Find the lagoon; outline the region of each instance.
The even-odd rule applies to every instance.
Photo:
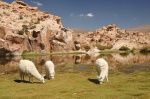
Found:
[[[90,54],[92,55],[84,54],[59,54],[53,55],[39,56],[35,56],[29,55],[31,56],[25,56],[7,57],[0,57],[0,75],[2,75],[16,73],[18,72],[18,64],[21,59],[27,59],[33,61],[38,69],[40,73],[44,73],[44,65],[45,61],[50,60],[51,60],[54,62],[56,71],[62,71],[66,72],[70,70],[74,70],[78,69],[79,70],[83,70],[89,68],[92,64],[94,67],[94,63],[92,61],[97,59],[98,58],[105,58],[109,65],[109,70],[115,71],[119,71],[127,74],[142,68],[150,68],[150,55],[149,53],[145,54],[138,53],[134,54],[133,53],[125,54],[121,53],[103,54],[95,53],[97,54]]]

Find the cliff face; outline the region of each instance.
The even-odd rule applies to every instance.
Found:
[[[21,1],[15,1],[10,4],[0,1],[0,49],[0,56],[15,55],[21,55],[24,50],[26,50],[36,52],[44,52],[42,53],[48,52],[46,53],[53,51],[67,51],[72,49],[73,48],[73,44],[68,42],[72,42],[72,31],[63,27],[60,17],[49,14],[45,12],[40,11],[37,7],[31,7],[25,3]]]

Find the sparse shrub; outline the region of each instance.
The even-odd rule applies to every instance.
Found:
[[[99,50],[111,49],[113,47],[111,46],[106,46],[100,45],[96,45]]]
[[[140,49],[140,52],[143,53],[150,52],[150,48],[146,47],[144,47]]]
[[[131,53],[127,51],[128,52],[120,53],[118,53],[122,56],[127,56]]]
[[[36,27],[36,25],[34,25],[29,28],[31,29],[35,29]]]
[[[22,25],[23,29],[21,29],[25,32],[28,32],[28,26],[26,25]]]
[[[21,30],[17,32],[17,34],[22,35],[25,33],[23,32],[25,31]]]
[[[27,25],[23,25],[21,26],[25,29],[28,29],[28,26]]]
[[[31,51],[25,50],[24,50],[22,54],[25,54],[30,52]]]
[[[123,46],[119,48],[119,50],[124,51],[131,50],[128,48],[129,47]]]
[[[133,49],[130,51],[134,53],[136,50],[135,48],[131,48]]]

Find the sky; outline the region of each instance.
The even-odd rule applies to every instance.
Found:
[[[41,11],[47,12],[56,16],[60,16],[61,17],[63,26],[69,28],[78,28],[86,30],[95,30],[104,26],[106,26],[110,24],[116,24],[117,26],[118,27],[122,29],[127,29],[145,25],[150,25],[150,0],[21,0],[24,2],[33,7],[37,6]],[[15,0],[2,0],[4,2],[11,3]]]

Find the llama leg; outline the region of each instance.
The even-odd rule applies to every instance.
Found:
[[[33,84],[33,76],[31,76],[32,81],[31,81]]]
[[[46,76],[47,74],[47,79],[50,80],[50,75],[48,71],[47,73]]]
[[[21,79],[21,83],[23,80],[23,75],[20,75]]]
[[[24,76],[23,72],[20,76],[21,78],[21,82],[24,81]]]
[[[21,79],[21,83],[23,79],[23,74],[24,73],[20,72],[19,73]]]
[[[109,82],[107,74],[106,76],[107,82]]]
[[[99,84],[102,84],[102,81],[100,81]]]
[[[29,76],[29,82],[33,83],[33,76]]]
[[[22,80],[24,80],[24,76],[25,74],[22,75]]]
[[[102,77],[97,78],[99,79],[99,84],[102,84],[103,83],[103,79],[105,78]]]
[[[29,83],[30,81],[30,75],[29,77]]]

